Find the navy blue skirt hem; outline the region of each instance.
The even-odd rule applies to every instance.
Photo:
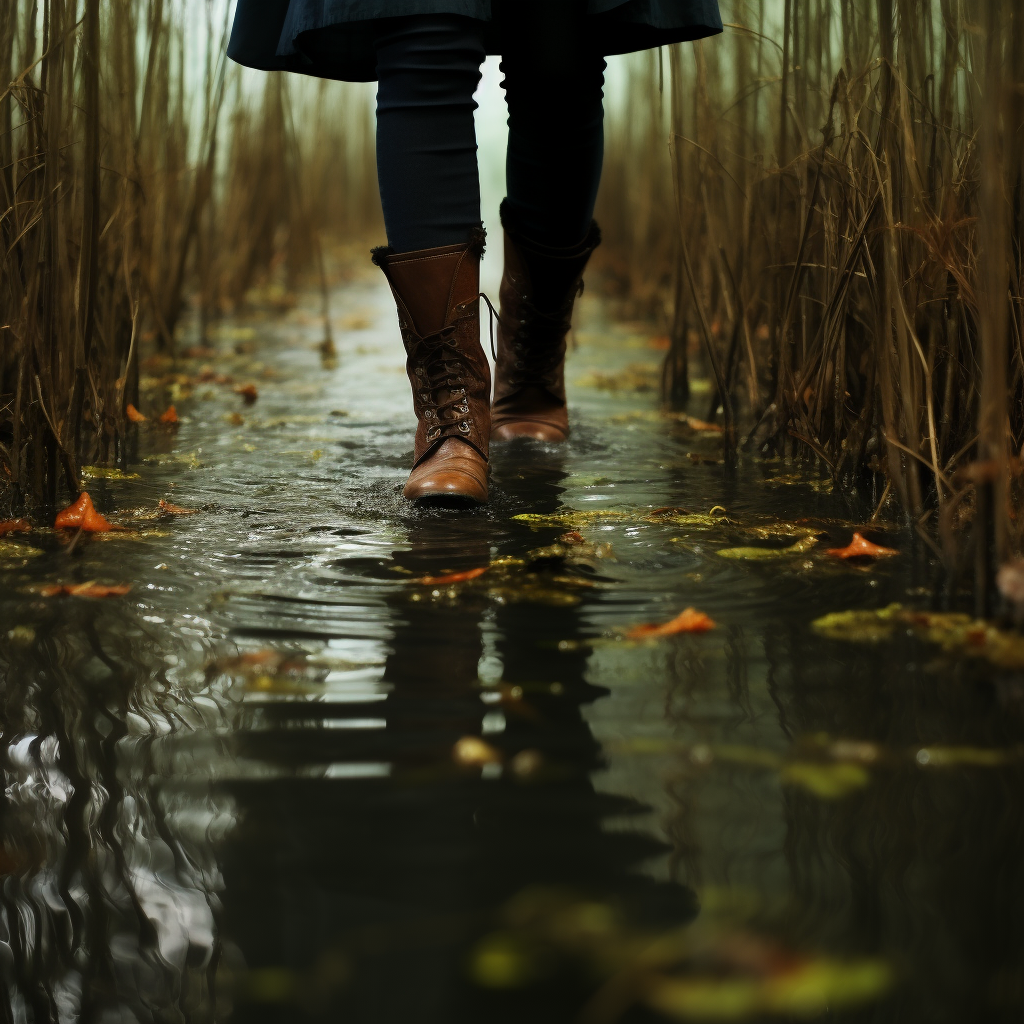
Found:
[[[501,26],[492,17],[492,0],[238,0],[227,56],[241,65],[265,71],[285,71],[346,81],[372,81],[377,78],[375,42],[384,10],[389,17],[429,13],[446,13],[476,18],[484,23],[484,41],[488,54],[502,54]],[[717,0],[590,0],[589,32],[594,49],[605,56],[637,51],[677,42],[694,40],[722,32],[723,28]]]

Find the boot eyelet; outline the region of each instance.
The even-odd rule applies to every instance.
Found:
[[[458,426],[459,431],[464,435],[468,435],[471,431],[470,424],[466,421],[461,421]]]
[[[440,427],[436,427],[429,431],[426,437],[427,441],[431,442],[435,440],[440,436],[441,432]]]
[[[423,414],[425,419],[433,419],[435,414],[432,409],[426,409]]]
[[[516,369],[520,370],[524,369],[524,364],[521,360],[517,360],[514,365]]]

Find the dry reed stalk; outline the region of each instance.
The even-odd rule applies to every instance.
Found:
[[[993,567],[1022,546],[1017,470],[1024,434],[1024,362],[1022,229],[1024,172],[1024,13],[1004,0],[878,0],[871,5],[842,0],[789,0],[777,5],[723,0],[728,35],[722,40],[674,47],[668,52],[670,116],[638,118],[636,103],[654,87],[654,63],[634,60],[629,125],[609,126],[609,177],[601,200],[602,216],[613,218],[604,265],[632,269],[612,280],[632,307],[664,323],[672,340],[664,375],[666,401],[685,403],[688,362],[710,323],[707,368],[718,365],[739,414],[750,420],[747,445],[766,454],[806,453],[846,488],[892,493],[912,521],[937,523],[945,558],[954,572],[966,567],[965,527],[974,520],[978,594],[990,592]],[[634,244],[624,226],[649,215],[632,195],[655,196],[679,217],[659,219],[643,248]],[[637,131],[660,134],[663,158],[632,161],[626,154],[651,151]],[[693,287],[683,287],[687,253],[701,255],[692,268]],[[729,404],[717,395],[711,417]]]
[[[194,295],[202,333],[211,319],[238,305],[258,280],[283,270],[290,286],[306,268],[317,272],[326,297],[327,275],[322,253],[323,238],[367,238],[380,221],[374,182],[372,132],[364,93],[334,82],[320,90],[316,119],[290,119],[291,89],[308,103],[308,87],[286,85],[279,76],[267,76],[261,105],[253,110],[242,72],[224,58],[227,18],[212,22],[211,5],[194,0],[10,0],[0,7],[0,383],[0,492],[10,499],[55,503],[60,489],[76,493],[80,462],[122,458],[127,450],[126,403],[138,404],[138,357],[149,340],[170,353]],[[205,65],[197,76],[186,29],[205,17],[208,41]]]

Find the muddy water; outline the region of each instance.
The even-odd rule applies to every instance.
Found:
[[[847,500],[783,463],[720,464],[718,436],[659,415],[651,371],[661,356],[643,330],[603,322],[599,307],[585,306],[569,371],[574,437],[565,448],[507,445],[493,451],[492,504],[477,512],[413,511],[399,496],[410,453],[409,412],[392,311],[377,281],[355,281],[334,296],[341,363],[323,365],[311,306],[222,331],[219,356],[148,368],[148,412],[176,397],[181,425],[140,429],[132,479],[91,478],[96,505],[129,531],[75,540],[42,531],[7,538],[42,554],[6,549],[0,595],[4,774],[0,967],[6,1020],[163,1021],[555,1022],[834,1016],[877,1021],[1017,1020],[1024,1005],[1020,674],[946,652],[903,626],[870,643],[820,635],[810,624],[828,612],[890,605],[929,609],[939,572],[926,544],[892,527],[868,534],[901,554],[861,565],[828,557],[873,510],[872,495]],[[714,631],[630,640],[629,627],[668,621],[692,605],[715,620]],[[34,587],[95,581],[133,586],[122,598],[44,597]],[[203,362],[260,392],[249,406],[225,383],[195,381]],[[796,546],[778,558],[726,558],[722,548]],[[196,514],[156,514],[160,498]],[[465,582],[443,577],[489,567]]]

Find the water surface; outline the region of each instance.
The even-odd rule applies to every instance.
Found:
[[[640,326],[608,324],[598,304],[585,306],[569,372],[574,437],[564,448],[519,443],[494,448],[491,505],[457,513],[412,509],[399,496],[411,454],[410,409],[386,290],[373,280],[351,282],[334,297],[341,361],[323,364],[314,305],[221,329],[217,354],[146,366],[147,412],[176,399],[179,428],[142,427],[129,479],[90,478],[95,504],[133,532],[75,540],[41,531],[8,539],[44,552],[22,564],[8,551],[0,594],[4,777],[0,968],[7,1021],[162,1021],[545,1022],[836,1016],[880,1022],[1018,1020],[1022,1009],[1021,673],[948,652],[902,626],[873,644],[820,636],[810,623],[829,612],[890,605],[929,609],[940,578],[933,551],[916,535],[877,523],[870,536],[901,554],[866,566],[826,556],[872,515],[874,496],[842,497],[800,467],[742,456],[735,470],[722,463],[719,436],[658,413],[656,344]],[[692,605],[716,621],[713,632],[632,642],[623,633],[639,623],[664,623]],[[42,597],[37,587],[95,581],[133,585],[124,598]],[[717,553],[732,546],[786,546],[817,532],[817,544],[774,560],[731,560]],[[260,396],[249,406],[231,388],[252,381]],[[161,498],[196,514],[157,515]],[[474,580],[445,583],[444,576],[486,567]],[[608,389],[623,378],[646,389]],[[690,411],[706,413],[706,387]]]

